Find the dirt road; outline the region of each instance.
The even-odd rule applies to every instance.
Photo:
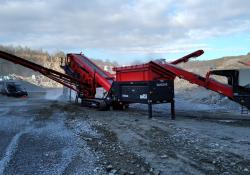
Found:
[[[221,119],[220,114],[217,114],[217,119],[212,119],[211,114],[205,112],[199,117],[191,112],[177,111],[177,120],[173,121],[166,117],[169,112],[154,112],[155,118],[151,119],[147,119],[147,112],[142,109],[132,108],[126,111],[99,111],[92,109],[86,108],[60,101],[39,99],[40,98],[16,99],[0,96],[0,174],[105,174],[208,174],[250,174],[250,122],[246,120],[237,120]]]

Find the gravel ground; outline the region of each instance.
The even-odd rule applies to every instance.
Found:
[[[250,120],[242,119],[240,115],[207,111],[194,112],[190,111],[177,111],[177,117],[175,121],[170,120],[168,108],[154,112],[154,119],[148,119],[146,109],[134,107],[124,111],[99,111],[62,101],[35,98],[17,99],[0,96],[0,174],[90,174],[176,174],[241,174],[250,174]]]

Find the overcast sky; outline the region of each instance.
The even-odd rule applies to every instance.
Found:
[[[178,57],[198,49],[205,49],[205,54],[202,59],[216,58],[221,56],[245,54],[250,52],[250,0],[143,0],[46,0],[1,0],[0,7],[0,44],[5,45],[15,45],[28,46],[35,49],[43,49],[52,52],[60,50],[67,52],[79,52],[83,51],[86,55],[93,58],[108,59],[115,60],[123,64],[137,60],[147,60],[151,58],[165,58],[169,59]]]

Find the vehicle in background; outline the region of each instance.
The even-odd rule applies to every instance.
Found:
[[[15,97],[23,97],[28,96],[28,94],[26,90],[21,86],[22,85],[14,81],[0,81],[0,93],[4,95]]]

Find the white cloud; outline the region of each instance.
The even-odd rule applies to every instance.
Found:
[[[208,1],[190,0],[177,1],[171,0],[109,0],[105,1],[101,0],[94,0],[90,1],[78,0],[71,1],[63,0],[3,0],[0,5],[0,44],[4,44],[25,45],[37,48],[51,49],[94,48],[120,52],[126,51],[137,52],[139,53],[144,52],[162,53],[175,52],[182,50],[196,48],[204,45],[202,40],[207,38],[249,31],[250,29],[250,1],[240,0],[212,0]]]

